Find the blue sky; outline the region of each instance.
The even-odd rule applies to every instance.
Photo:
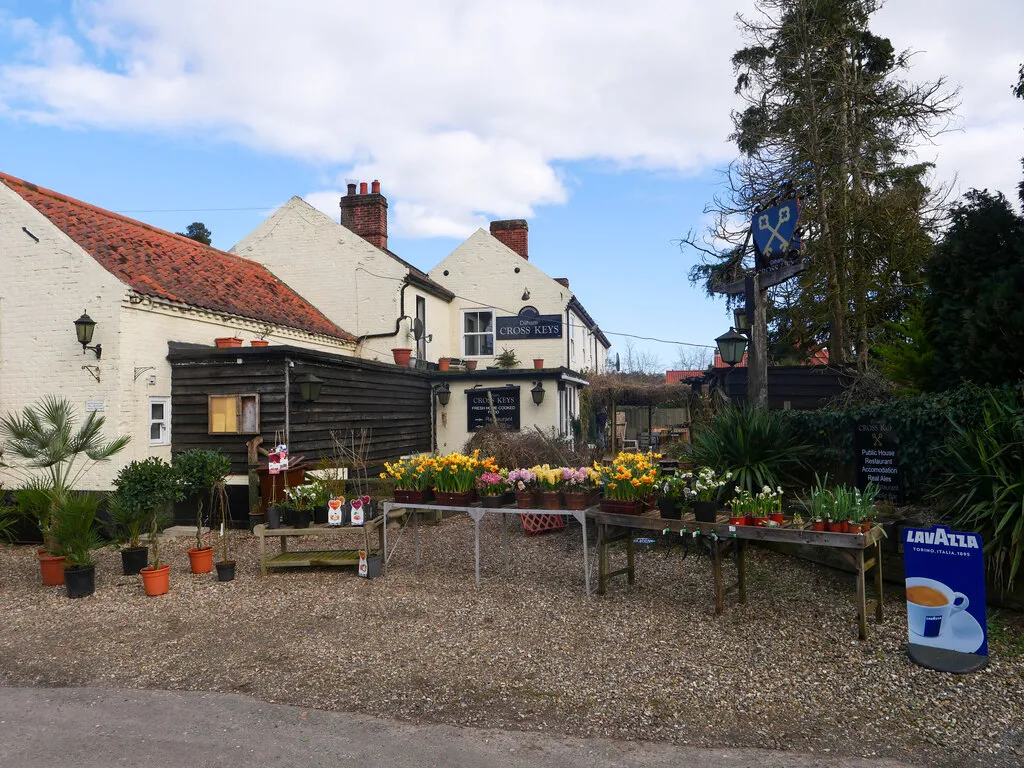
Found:
[[[627,339],[616,332],[710,345],[729,324],[723,302],[708,299],[685,279],[695,257],[680,252],[676,239],[707,222],[701,210],[718,189],[720,171],[734,154],[726,140],[733,101],[729,55],[743,44],[732,15],[751,10],[748,0],[729,5],[692,0],[639,0],[627,6],[602,0],[522,1],[513,10],[459,0],[396,0],[375,6],[341,0],[305,3],[105,0],[73,2],[0,2],[0,170],[174,231],[200,219],[214,232],[214,245],[228,249],[293,194],[334,215],[346,179],[379,180],[390,203],[391,249],[427,270],[474,230],[493,218],[528,218],[532,260],[554,277],[563,275],[621,352]],[[936,179],[961,191],[972,186],[1013,191],[1024,152],[1024,103],[1013,99],[1009,88],[1024,57],[1024,4],[1010,0],[987,0],[984,15],[957,0],[889,0],[872,25],[899,48],[919,51],[910,77],[929,80],[945,74],[961,90],[957,129],[920,149],[920,158],[937,162]],[[678,367],[678,346],[633,340],[668,367]]]

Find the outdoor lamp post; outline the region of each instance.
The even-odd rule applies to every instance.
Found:
[[[749,325],[746,306],[739,306],[734,309],[734,327],[737,332],[746,335],[749,333]]]
[[[438,403],[443,407],[447,406],[450,400],[450,388],[448,382],[443,382],[435,389]]]
[[[747,342],[746,337],[739,333],[734,329],[730,329],[728,332],[715,339],[722,359],[730,368],[737,364],[742,360]]]
[[[538,381],[531,390],[531,394],[534,402],[538,406],[542,404],[545,394],[545,390],[543,389],[542,382]]]
[[[87,313],[83,310],[83,315],[74,322],[78,341],[82,346],[84,355],[86,350],[93,350],[97,359],[101,359],[102,350],[101,345],[89,346],[92,340],[94,332],[97,323],[89,317]]]
[[[300,394],[303,401],[308,402],[313,402],[318,401],[321,391],[323,380],[309,372],[297,378]]]

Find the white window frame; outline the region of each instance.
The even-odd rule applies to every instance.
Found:
[[[168,395],[158,397],[150,397],[148,403],[148,437],[150,446],[169,446],[171,443],[171,399]],[[153,414],[153,405],[158,404],[163,405],[163,409],[164,415],[162,419],[154,419]],[[161,424],[161,437],[157,439],[152,438],[152,429],[154,424]]]
[[[474,309],[463,309],[460,316],[460,330],[461,348],[463,357],[472,358],[476,358],[493,357],[496,341],[496,314],[494,309],[490,308],[476,308]],[[465,321],[466,315],[471,313],[474,314],[482,314],[487,313],[491,315],[492,354],[488,355],[472,355],[468,353],[466,344],[467,332],[465,330]],[[488,334],[482,332],[478,333],[473,333],[467,334],[472,336],[483,336]]]

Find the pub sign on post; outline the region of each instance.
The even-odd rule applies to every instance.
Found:
[[[494,414],[498,424],[510,430],[516,431],[520,430],[520,388],[515,386],[484,389],[480,388],[467,390],[467,430],[473,432],[492,424],[492,416],[491,405],[493,401]]]

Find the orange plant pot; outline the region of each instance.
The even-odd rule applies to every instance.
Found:
[[[449,371],[450,367],[450,359],[446,358],[441,358],[438,362],[438,370],[442,372]]]
[[[192,572],[195,574],[204,574],[213,571],[213,546],[199,548],[190,548],[188,551]]]
[[[476,370],[477,366],[477,360],[465,360],[465,366],[468,371]]]
[[[65,556],[57,556],[45,554],[45,550],[38,550],[37,555],[41,570],[42,582],[44,586],[59,586],[65,584],[64,569],[66,560]]]
[[[155,568],[152,566],[145,566],[140,571],[143,581],[143,585],[147,596],[158,596],[168,593],[169,589],[169,574],[170,566],[165,564]]]
[[[395,364],[404,367],[408,367],[410,362],[412,350],[411,348],[393,348],[392,350]]]
[[[264,340],[251,340],[249,344],[253,347],[265,347],[269,346],[270,341]]]
[[[241,347],[243,342],[242,338],[234,337],[216,337],[215,341],[217,348],[228,348]]]
[[[544,359],[533,359],[534,369],[540,370],[544,368]]]

